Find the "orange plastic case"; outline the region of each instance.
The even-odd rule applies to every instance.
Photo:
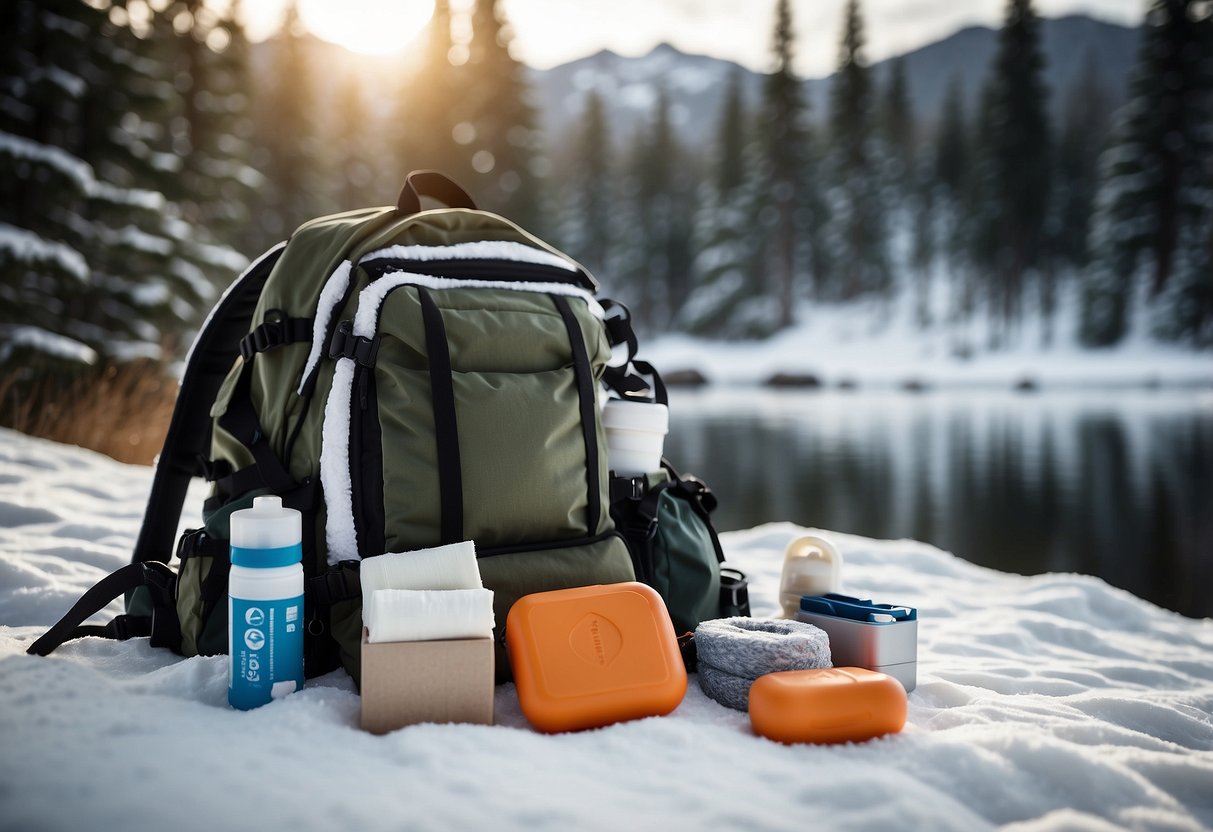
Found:
[[[759,677],[749,691],[749,713],[754,731],[770,739],[786,743],[801,742],[822,743],[857,742],[900,731],[905,723],[907,712],[907,696],[905,690],[897,680],[885,674],[855,667],[775,672]]]
[[[535,728],[547,732],[580,730],[648,716],[669,714],[685,696],[687,676],[668,611],[658,592],[641,583],[628,582],[536,593],[522,597],[511,607],[506,624],[507,647],[522,711]]]

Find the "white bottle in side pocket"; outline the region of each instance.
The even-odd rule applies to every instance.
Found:
[[[230,517],[231,567],[229,578],[229,703],[235,708],[246,711],[303,688],[304,577],[302,568],[301,515],[297,510],[283,507],[279,496],[256,496],[251,508],[234,512]]]
[[[602,421],[605,432],[610,469],[618,476],[639,476],[660,470],[665,437],[669,428],[669,413],[666,405],[651,402],[629,401],[611,398],[605,402],[602,409]]]

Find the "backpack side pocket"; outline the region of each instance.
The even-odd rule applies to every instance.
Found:
[[[665,601],[676,631],[680,634],[692,632],[701,621],[732,615],[750,615],[745,598],[745,576],[736,570],[720,567],[725,557],[709,514],[715,506],[715,498],[705,484],[691,477],[683,478],[666,462],[663,470],[640,477],[614,477],[612,483],[612,517],[629,546],[638,578],[656,589]]]
[[[180,560],[176,590],[176,607],[182,635],[181,652],[186,656],[223,654],[227,652],[227,626],[226,603],[230,559],[226,542],[210,538],[202,528],[186,531],[178,543],[178,555]]]

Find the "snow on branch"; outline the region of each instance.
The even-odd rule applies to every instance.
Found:
[[[161,213],[166,208],[166,200],[161,192],[136,188],[122,188],[96,178],[93,168],[87,163],[60,148],[47,145],[0,131],[0,153],[5,153],[15,158],[25,159],[49,166],[74,182],[81,193],[88,197],[113,204],[137,207]]]
[[[92,167],[81,159],[59,148],[43,144],[4,132],[0,132],[0,153],[4,153],[16,158],[38,162],[54,169],[75,182],[80,191],[87,194],[94,186],[96,181]]]
[[[16,347],[27,347],[37,352],[88,365],[95,364],[99,357],[94,350],[81,342],[38,327],[26,325],[0,327],[0,364],[5,363]]]
[[[27,263],[53,263],[82,282],[87,282],[89,275],[89,267],[84,257],[77,251],[64,243],[48,240],[31,231],[0,223],[0,254],[7,254],[19,261]]]

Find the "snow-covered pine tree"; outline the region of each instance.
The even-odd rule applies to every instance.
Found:
[[[571,169],[567,177],[566,206],[561,235],[567,250],[602,280],[613,281],[615,257],[614,247],[617,189],[613,177],[613,161],[610,134],[602,98],[596,88],[587,92],[580,128],[575,139]]]
[[[315,43],[299,19],[298,0],[289,0],[281,29],[268,42],[270,71],[268,83],[260,89],[256,105],[257,152],[254,157],[258,169],[264,173],[263,208],[257,216],[264,239],[282,240],[304,221],[329,212],[335,207],[327,197],[328,176],[323,168],[326,154],[320,144],[320,116],[312,56]]]
[[[1118,114],[1113,143],[1100,162],[1102,175],[1091,239],[1094,262],[1085,275],[1081,337],[1088,345],[1109,345],[1121,340],[1129,329],[1130,305],[1141,289],[1151,302],[1152,330],[1161,337],[1204,344],[1213,343],[1213,23],[1208,4],[1191,0],[1156,0],[1148,11],[1139,58],[1130,83],[1130,100]]]
[[[640,221],[638,238],[628,242],[639,247],[642,254],[641,272],[637,276],[641,282],[641,308],[636,311],[638,320],[647,327],[664,329],[675,315],[688,290],[690,228],[679,201],[679,172],[686,162],[671,123],[669,97],[663,87],[658,89],[651,122],[646,129],[638,133],[633,160],[637,184],[637,215]]]
[[[461,106],[465,121],[474,131],[474,139],[470,145],[471,163],[476,175],[467,185],[483,207],[495,211],[528,228],[542,230],[542,188],[547,162],[541,154],[541,141],[524,66],[509,53],[512,33],[498,0],[476,0],[472,21],[472,38],[465,72],[467,76],[464,97]]]
[[[180,169],[159,178],[163,192],[179,205],[184,221],[205,229],[217,239],[248,251],[265,241],[254,225],[259,190],[266,181],[252,165],[253,147],[248,45],[240,17],[240,3],[218,9],[202,0],[176,0],[156,16],[157,41],[177,91],[177,107],[170,120],[166,148],[181,159]]]
[[[875,134],[873,96],[870,75],[863,54],[865,39],[858,0],[849,0],[846,7],[843,35],[840,43],[839,62],[831,90],[829,179],[831,184],[828,201],[833,230],[831,235],[835,245],[836,279],[840,296],[849,299],[868,292],[884,293],[891,289],[891,273],[888,259],[886,218],[883,206],[878,149]]]
[[[991,75],[983,92],[978,151],[979,198],[974,257],[978,265],[990,272],[992,294],[1004,327],[1010,327],[1020,315],[1025,279],[1029,270],[1045,267],[1044,227],[1051,190],[1051,148],[1047,109],[1048,91],[1043,79],[1044,61],[1040,46],[1039,20],[1029,0],[1009,0]]]
[[[1108,142],[1112,111],[1109,97],[1101,82],[1094,56],[1088,52],[1082,73],[1067,94],[1057,151],[1054,206],[1053,250],[1065,263],[1074,268],[1083,268],[1089,260],[1088,240],[1092,208],[1098,184],[1098,160]]]
[[[32,366],[42,359],[121,360],[143,356],[161,360],[174,355],[190,325],[196,324],[216,293],[208,269],[229,273],[246,262],[228,249],[208,244],[206,235],[181,219],[179,207],[148,186],[155,183],[154,170],[176,168],[178,157],[155,150],[158,135],[148,126],[162,123],[175,105],[170,73],[158,58],[149,18],[135,18],[118,4],[104,10],[75,0],[16,0],[5,7],[5,27],[17,45],[2,66],[3,121],[0,125],[0,231],[0,362]]]
[[[1067,92],[1061,118],[1053,176],[1054,189],[1045,230],[1048,255],[1054,268],[1043,268],[1040,283],[1040,302],[1044,325],[1043,332],[1046,343],[1053,341],[1058,299],[1062,286],[1069,284],[1088,263],[1088,239],[1093,206],[1098,182],[1098,158],[1107,145],[1111,114],[1109,99],[1100,80],[1094,56],[1088,51],[1081,74]]]
[[[738,71],[730,75],[717,133],[714,176],[706,177],[700,187],[693,241],[695,254],[692,291],[680,310],[674,325],[677,329],[705,336],[731,338],[769,335],[777,318],[763,294],[762,277],[758,254],[760,250],[751,217],[751,207],[759,198],[749,172],[755,165],[754,146],[747,135],[748,118]]]
[[[934,228],[934,196],[930,188],[921,185],[917,145],[917,127],[909,102],[904,55],[892,60],[880,101],[878,122],[885,202],[888,207],[886,219],[890,232],[890,253],[894,262],[905,264],[902,269],[893,269],[894,275],[901,273],[914,297],[917,320],[925,326],[930,318],[928,307],[930,269],[935,253]]]
[[[937,129],[930,176],[936,204],[939,247],[953,270],[958,270],[971,247],[969,241],[974,168],[969,125],[965,114],[960,79],[954,75],[947,86]]]
[[[763,158],[761,176],[765,187],[759,207],[769,206],[770,210],[755,214],[765,228],[753,230],[764,235],[767,253],[765,268],[768,278],[766,297],[767,307],[775,314],[770,326],[783,329],[794,324],[797,273],[797,215],[804,201],[804,155],[807,149],[806,107],[800,81],[794,72],[795,38],[790,3],[786,0],[777,0],[772,44],[772,71],[765,79],[761,114],[763,125]]]
[[[879,117],[879,130],[882,143],[886,182],[892,186],[894,197],[898,200],[903,200],[912,194],[916,185],[916,148],[917,144],[916,127],[910,105],[907,85],[904,55],[893,59],[889,68],[888,77],[881,99]]]
[[[748,118],[742,85],[741,71],[737,69],[730,73],[717,131],[715,188],[723,196],[734,196],[747,178],[745,153],[749,140],[747,133]]]

